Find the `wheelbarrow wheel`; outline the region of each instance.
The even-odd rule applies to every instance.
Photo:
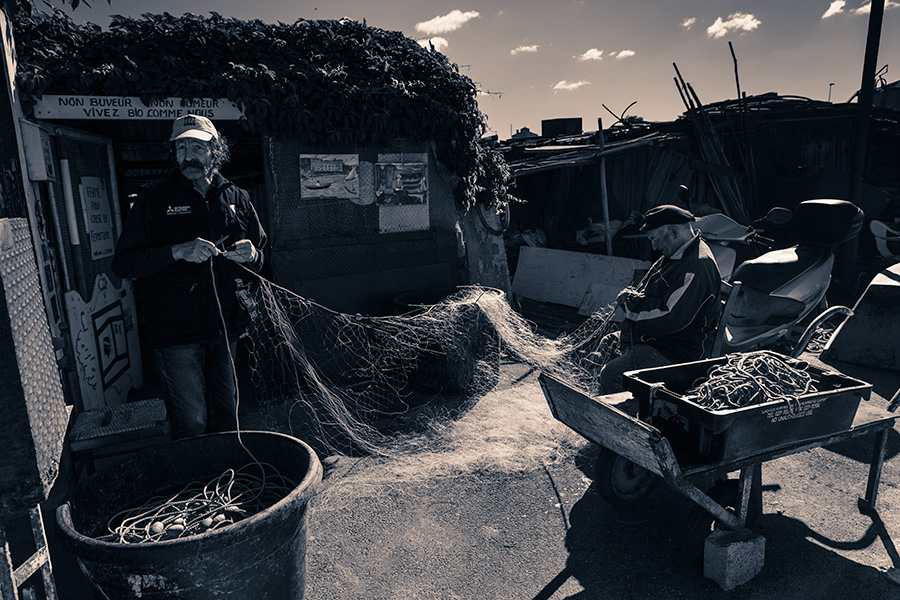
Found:
[[[602,498],[612,505],[624,507],[633,505],[648,496],[657,484],[658,476],[616,453],[602,446],[594,467],[594,483]]]
[[[705,510],[698,506],[693,509],[693,513],[688,519],[688,529],[685,538],[688,553],[697,561],[703,561],[705,543],[707,538],[711,532],[717,528],[717,523],[715,518]],[[735,479],[719,480],[706,494],[717,503],[736,514],[739,506],[739,481]],[[749,501],[745,527],[752,530],[756,525],[762,513],[761,497],[757,494],[751,493]]]

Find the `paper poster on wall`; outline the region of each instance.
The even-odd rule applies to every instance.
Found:
[[[96,260],[102,258],[112,256],[114,252],[115,238],[113,234],[113,226],[105,180],[98,177],[82,177],[80,186],[79,186],[91,251],[92,259]]]
[[[379,228],[381,233],[428,230],[430,225],[428,200],[427,169],[427,157],[423,153],[413,155],[379,155],[375,170],[375,202],[379,209]]]
[[[300,154],[301,198],[316,198],[345,199],[357,204],[366,204],[360,198],[359,171],[359,158],[357,154]]]

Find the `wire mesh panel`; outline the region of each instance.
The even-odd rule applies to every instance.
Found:
[[[0,454],[0,514],[14,513],[33,507],[45,499],[56,478],[68,420],[68,415],[45,312],[27,219],[1,219],[0,224],[0,276],[2,280],[2,302],[0,306],[0,409],[0,440],[3,450]]]

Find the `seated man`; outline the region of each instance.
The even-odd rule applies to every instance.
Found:
[[[640,231],[648,237],[654,250],[662,252],[636,288],[627,288],[618,295],[616,312],[622,319],[620,331],[609,334],[601,346],[617,343],[618,356],[608,361],[600,370],[600,388],[603,395],[622,391],[622,374],[627,371],[709,358],[720,310],[718,300],[721,278],[712,252],[691,225],[695,217],[688,211],[672,205],[662,205],[648,211]]]

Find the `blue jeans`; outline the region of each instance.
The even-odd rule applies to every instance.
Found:
[[[224,341],[208,343],[186,344],[157,348],[154,352],[161,378],[167,389],[166,407],[175,439],[210,433],[237,430],[237,408],[235,376],[233,358],[236,351],[236,342],[230,343],[230,351]]]
[[[668,365],[672,363],[651,346],[644,344],[634,344],[630,348],[620,343],[619,348],[622,353],[617,357],[610,360],[603,366],[600,372],[600,389],[602,394],[612,394],[623,390],[623,374],[628,371]],[[607,335],[618,337],[620,332],[615,332]],[[606,337],[603,342],[607,342]]]

